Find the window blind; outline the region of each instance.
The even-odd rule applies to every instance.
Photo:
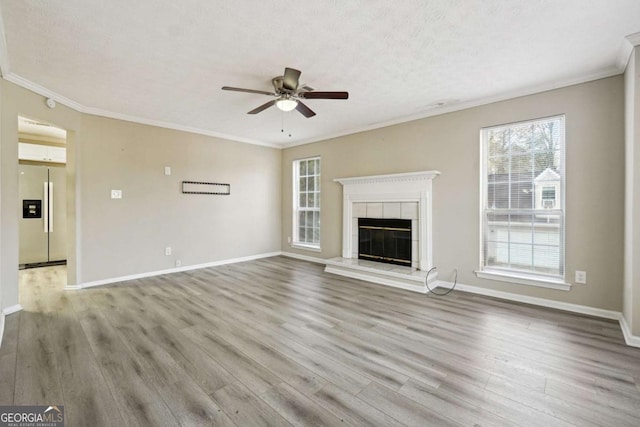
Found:
[[[563,115],[547,118],[482,129],[483,174],[482,237],[482,269],[537,276],[564,278],[564,187],[565,119]]]

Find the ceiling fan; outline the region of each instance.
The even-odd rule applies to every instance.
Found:
[[[274,105],[283,111],[291,111],[295,109],[309,119],[317,114],[313,111],[302,102],[303,99],[348,99],[348,92],[343,91],[337,92],[316,91],[312,88],[305,85],[299,86],[299,79],[301,71],[291,68],[285,68],[284,75],[275,77],[271,80],[274,87],[274,92],[265,91],[224,86],[222,90],[252,93],[266,95],[275,97],[276,98],[248,112],[248,114],[256,114]]]

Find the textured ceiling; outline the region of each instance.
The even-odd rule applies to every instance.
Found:
[[[257,143],[288,145],[349,133],[513,95],[619,73],[624,37],[640,30],[640,0],[423,0],[419,1],[353,0],[279,1],[131,0],[0,0],[7,55],[2,62],[4,77],[87,112],[187,129]],[[301,81],[318,90],[348,90],[349,100],[309,100],[305,103],[318,114],[309,120],[295,111],[286,114],[273,107],[255,116],[245,113],[271,99],[263,95],[220,91],[224,85],[271,91],[271,77],[281,75],[285,66],[302,70]]]

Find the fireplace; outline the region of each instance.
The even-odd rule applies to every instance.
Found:
[[[427,293],[426,280],[433,284],[437,279],[437,272],[427,276],[432,266],[432,180],[441,173],[437,171],[421,171],[386,175],[339,178],[333,180],[343,185],[342,256],[326,260],[326,272],[423,293]],[[403,232],[394,244],[396,253],[388,254],[386,232],[381,238],[372,231],[378,230],[379,224],[368,224],[369,236],[360,237],[360,219],[370,219],[386,221],[399,219],[406,220],[410,223],[385,225],[381,228],[409,228],[408,232],[404,230],[390,230]],[[381,258],[405,261],[391,264],[380,262]],[[373,241],[383,242],[385,248],[380,252],[379,244]],[[381,257],[376,260],[369,257]],[[409,247],[405,246],[408,239]]]
[[[358,218],[358,258],[361,259],[406,266],[411,266],[412,260],[412,243],[411,220],[403,219]]]

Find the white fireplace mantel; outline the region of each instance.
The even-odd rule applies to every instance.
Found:
[[[361,202],[417,202],[419,207],[418,234],[418,270],[429,270],[432,266],[432,180],[439,175],[440,171],[423,171],[386,175],[369,176],[333,179],[343,185],[343,231],[342,258],[352,258],[353,250],[353,241],[351,237],[354,232],[352,218],[353,204]]]

